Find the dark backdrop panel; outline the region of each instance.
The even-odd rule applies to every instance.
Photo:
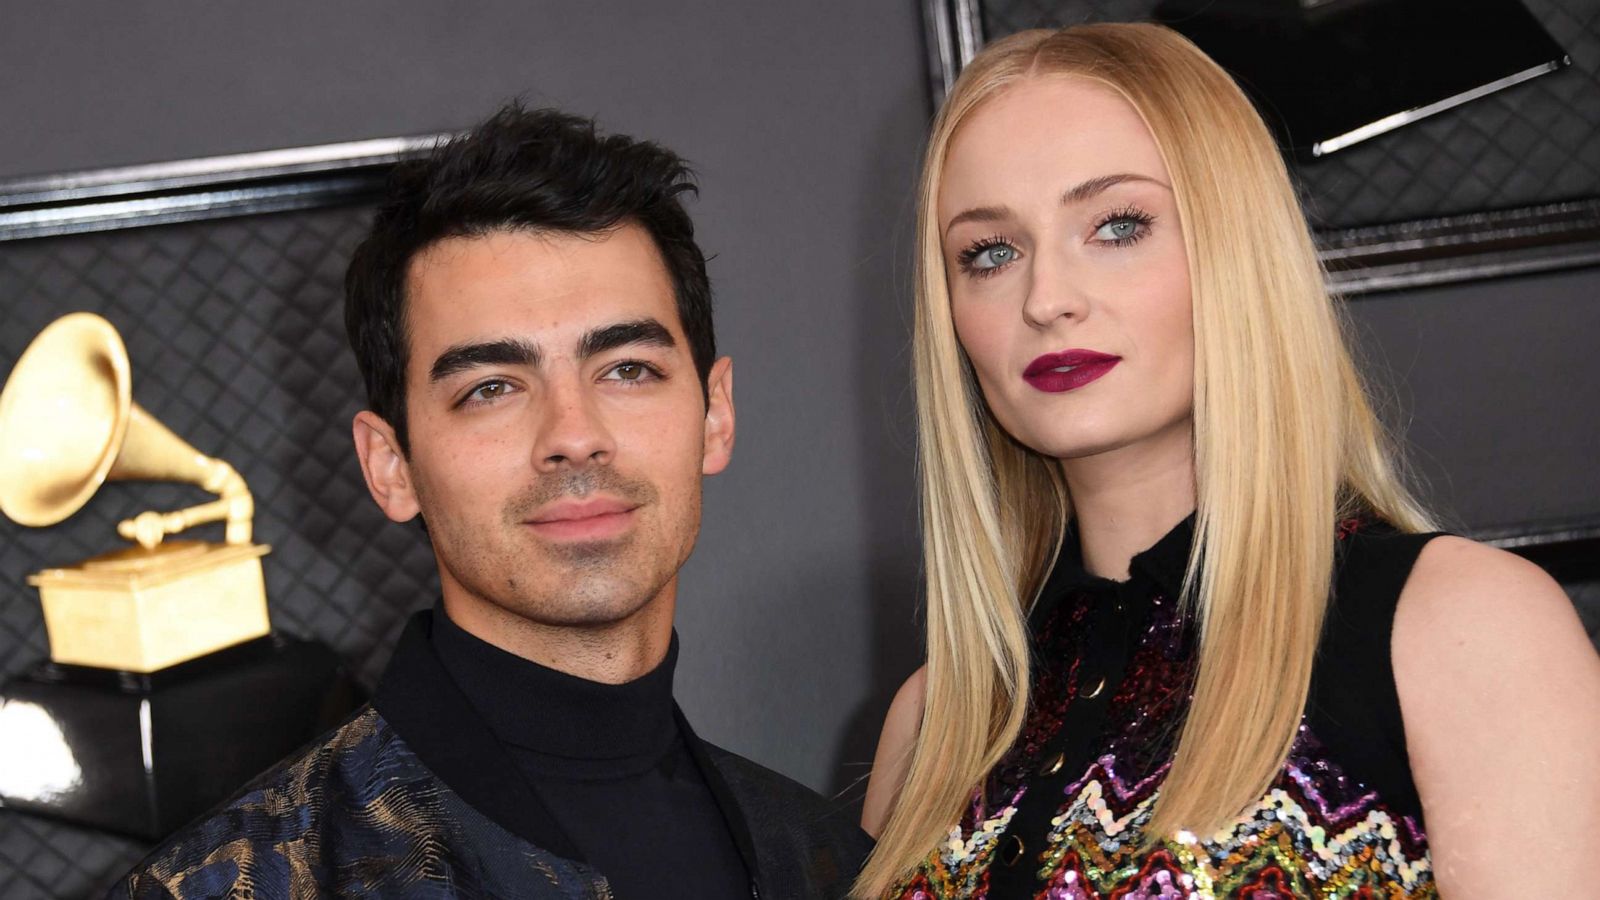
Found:
[[[1573,59],[1569,68],[1490,95],[1294,168],[1307,206],[1317,226],[1340,227],[1391,222],[1600,196],[1600,0],[1523,0],[1526,7]],[[1069,25],[1087,21],[1161,20],[1162,0],[980,0],[983,35],[991,41],[1027,28]],[[1474,27],[1470,4],[1461,4],[1459,18],[1432,23],[1441,35]],[[1349,90],[1334,72],[1326,81],[1328,92]],[[1260,0],[1288,6],[1286,0]]]
[[[437,591],[433,558],[419,529],[390,524],[367,496],[349,439],[349,418],[365,404],[361,383],[343,334],[342,277],[349,253],[365,226],[365,210],[340,208],[0,244],[0,370],[7,372],[37,331],[67,311],[88,310],[102,314],[121,331],[130,355],[134,400],[204,453],[227,460],[241,472],[256,497],[255,539],[274,548],[262,563],[274,628],[331,644],[369,687],[375,680],[406,611],[432,603]],[[66,565],[122,545],[115,522],[149,508],[171,509],[206,499],[196,487],[142,483],[110,483],[80,513],[54,528],[30,529],[0,519],[0,673],[11,675],[48,654],[36,590],[25,583],[26,574],[48,565]],[[67,896],[128,864],[138,845],[7,813],[0,822],[1,883],[0,898]],[[220,541],[220,524],[196,529],[200,536]]]
[[[1595,294],[1600,272],[1588,269],[1375,296],[1349,303],[1357,347],[1381,399],[1388,399],[1385,417],[1405,434],[1415,474],[1433,502],[1456,527],[1494,535],[1560,530],[1563,525],[1600,520],[1600,481],[1594,465],[1600,448],[1600,355],[1594,352],[1600,333],[1600,305]]]

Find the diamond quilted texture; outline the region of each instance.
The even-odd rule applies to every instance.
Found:
[[[116,324],[129,349],[135,400],[204,453],[226,459],[243,474],[256,500],[255,539],[274,548],[263,561],[271,618],[278,631],[324,640],[338,652],[367,687],[375,683],[406,613],[432,602],[438,587],[432,556],[420,528],[393,526],[366,497],[347,431],[352,414],[364,405],[364,390],[343,336],[342,277],[349,254],[363,232],[367,211],[350,208],[277,214],[0,244],[0,372],[7,373],[38,330],[59,316],[78,309],[97,312]],[[71,563],[117,547],[116,522],[148,508],[171,509],[208,499],[201,490],[181,485],[110,483],[79,514],[52,528],[30,529],[0,520],[0,676],[12,676],[48,654],[36,591],[24,579],[47,565]],[[97,896],[144,851],[136,842],[0,810],[0,900]],[[221,527],[198,528],[199,537],[220,541]]]
[[[56,898],[86,898],[103,896],[116,879],[141,858],[146,848],[138,842],[15,813],[0,812],[0,900],[52,900]]]
[[[1305,204],[1318,227],[1343,227],[1402,221],[1464,212],[1525,206],[1600,195],[1600,0],[1524,0],[1526,6],[1568,53],[1573,63],[1567,70],[1507,89],[1362,143],[1321,160],[1295,165],[1295,174]],[[981,4],[984,35],[989,41],[1032,27],[1056,27],[1088,21],[1130,21],[1150,18],[1157,0],[988,0]]]

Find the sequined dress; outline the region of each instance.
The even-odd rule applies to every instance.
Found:
[[[1403,535],[1379,523],[1346,522],[1339,526],[1334,597],[1315,666],[1310,700],[1288,758],[1267,792],[1232,824],[1215,834],[1178,836],[1143,848],[1142,837],[1171,758],[1195,666],[1195,631],[1177,604],[1193,533],[1192,518],[1132,561],[1129,581],[1111,582],[1085,574],[1070,538],[1031,618],[1036,661],[1030,713],[1019,741],[995,770],[943,844],[886,896],[914,900],[1042,898],[1411,898],[1436,897],[1420,803],[1410,776],[1389,651],[1394,606],[1412,565],[1430,535]]]

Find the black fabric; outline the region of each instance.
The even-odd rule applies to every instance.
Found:
[[[872,847],[872,840],[858,827],[856,805],[822,796],[796,782],[740,756],[704,742],[692,742],[711,764],[713,788],[730,801],[723,808],[748,824],[739,833],[753,840],[749,846],[758,866],[756,900],[791,898],[798,900],[843,900]]]
[[[507,777],[520,770],[513,756],[497,739],[442,664],[431,642],[432,613],[420,612],[409,621],[372,704],[417,758],[477,812],[532,844],[569,860],[582,861],[584,856],[545,801],[519,777]],[[859,829],[849,805],[824,799],[798,783],[697,738],[675,705],[673,711],[677,732],[713,798],[752,877],[751,897],[803,899],[844,897],[871,848],[871,840]],[[476,749],[462,747],[471,742],[485,745]]]
[[[455,624],[439,605],[432,611],[430,640],[442,664],[492,731],[507,744],[548,759],[548,766],[580,776],[607,776],[651,767],[679,736],[673,710],[673,683],[679,643],[675,632],[664,660],[649,672],[623,685],[595,683],[527,660],[485,642]]]
[[[623,685],[600,684],[547,668],[492,646],[455,625],[440,608],[432,614],[431,641],[441,663],[518,768],[516,772],[547,807],[584,860],[606,876],[616,898],[732,898],[748,896],[751,877],[728,822],[680,730],[671,688],[679,643],[675,633],[665,659],[651,672]]]
[[[1425,544],[1442,533],[1406,534],[1378,522],[1359,529],[1340,542],[1338,572],[1313,675],[1306,722],[1350,774],[1377,790],[1392,808],[1413,818],[1425,828],[1421,805],[1410,770],[1406,739],[1392,661],[1392,629],[1398,599]]]
[[[429,641],[433,621],[429,612],[419,612],[408,621],[371,704],[410,747],[417,757],[470,805],[514,835],[565,858],[582,862],[583,856],[549,810],[522,779],[507,777],[517,766],[444,669]]]
[[[1071,779],[1081,776],[1097,754],[1111,700],[1116,694],[1150,614],[1152,597],[1157,593],[1178,597],[1193,535],[1194,515],[1188,516],[1153,546],[1129,560],[1129,579],[1119,582],[1092,575],[1084,568],[1080,542],[1075,530],[1068,528],[1055,564],[1029,618],[1035,631],[1068,595],[1089,595],[1093,607],[1080,645],[1084,648],[1074,679],[1083,693],[1067,707],[1059,728],[1040,753],[1041,759],[1054,760],[1059,753],[1063,763],[1052,772],[1028,772],[1030,788],[1007,826],[1006,835],[1031,836],[1049,833],[1051,819],[1058,811],[1055,802],[1049,802]],[[999,864],[989,866],[990,896],[1022,896],[1032,892],[1036,880],[1031,866]],[[1085,695],[1097,683],[1103,687],[1091,697]]]
[[[1118,690],[1141,633],[1149,620],[1152,598],[1158,594],[1175,600],[1180,596],[1185,568],[1193,541],[1194,515],[1188,516],[1152,547],[1130,559],[1128,579],[1119,582],[1091,575],[1083,566],[1080,542],[1074,530],[1069,529],[1045,589],[1031,622],[1036,629],[1047,613],[1069,593],[1087,594],[1094,598],[1094,607],[1082,645],[1086,648],[1076,676],[1078,685],[1090,686],[1103,681],[1103,688],[1093,697],[1080,698],[1068,708],[1063,723],[1046,750],[1047,758],[1061,752],[1064,761],[1059,771],[1047,780],[1064,782],[1087,769],[1096,754],[1110,700]]]

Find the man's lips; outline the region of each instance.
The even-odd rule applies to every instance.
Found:
[[[639,505],[618,499],[601,497],[584,500],[561,500],[544,506],[524,522],[543,538],[560,541],[584,541],[603,540],[618,536],[632,527],[635,511]]]
[[[1071,349],[1063,352],[1042,355],[1029,364],[1022,376],[1032,387],[1045,392],[1056,393],[1073,390],[1093,382],[1107,373],[1121,361],[1121,357],[1083,349]]]

